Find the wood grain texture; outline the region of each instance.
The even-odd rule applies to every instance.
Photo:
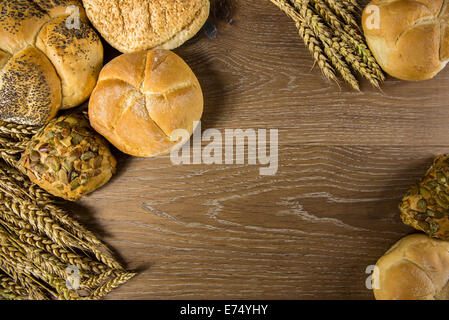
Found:
[[[372,292],[365,287],[366,267],[373,264],[394,242],[413,231],[400,222],[397,205],[409,186],[422,176],[435,155],[448,151],[449,141],[449,69],[444,70],[434,80],[412,83],[388,79],[380,93],[363,81],[361,94],[346,88],[340,91],[335,84],[324,80],[318,68],[311,70],[312,60],[299,37],[293,23],[267,0],[252,1],[235,0],[234,24],[219,24],[217,38],[210,41],[202,32],[175,52],[186,60],[198,76],[204,91],[206,102],[202,128],[279,129],[279,170],[276,176],[259,176],[259,166],[241,165],[172,165],[168,157],[149,159],[130,158],[115,151],[119,160],[117,176],[106,186],[72,206],[78,217],[115,249],[128,268],[139,271],[139,275],[109,295],[110,299],[372,299]],[[107,53],[111,59],[117,53],[108,48]]]

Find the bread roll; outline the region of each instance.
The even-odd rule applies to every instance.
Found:
[[[61,116],[52,120],[33,137],[23,153],[18,165],[31,181],[53,195],[72,201],[76,201],[107,183],[116,170],[116,161],[110,151],[107,141],[92,129],[84,116],[79,113]]]
[[[449,17],[448,1],[444,0],[373,0],[363,11],[362,23],[367,42],[375,57],[383,69],[392,76],[400,79],[413,81],[430,79],[442,70],[449,60],[449,25],[446,21]]]
[[[56,115],[58,109],[65,109],[77,106],[87,99],[94,88],[103,60],[103,48],[99,37],[90,26],[81,3],[77,0],[5,0],[0,2],[0,10],[2,14],[0,18],[0,66],[2,70],[0,77],[0,120],[30,125],[43,125]]]
[[[444,241],[434,239],[422,234],[415,234],[403,238],[381,257],[377,263],[373,276],[375,283],[374,293],[377,300],[449,300],[449,243]]]
[[[197,122],[201,119],[203,108],[203,97],[201,87],[194,73],[182,59],[171,51],[158,49],[122,55],[109,62],[101,71],[98,82],[89,101],[89,117],[92,127],[121,151],[128,154],[141,157],[149,157],[167,154],[177,142],[172,140],[174,131],[181,128],[191,135]]]
[[[195,35],[201,28],[208,18],[210,6],[209,0],[167,0],[161,1],[155,0],[114,1],[106,0],[83,0],[88,17],[92,23],[110,45],[124,53],[128,53],[156,48],[171,50],[181,45]]]
[[[443,154],[437,156],[434,160],[432,165],[418,184],[413,184],[400,203],[399,208],[401,212],[401,218],[404,223],[420,231],[422,231],[432,237],[444,240],[449,240],[449,154]]]

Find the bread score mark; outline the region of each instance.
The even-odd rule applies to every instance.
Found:
[[[149,107],[147,101],[147,96],[162,97],[168,102],[168,95],[173,93],[177,91],[196,87],[194,83],[185,82],[176,86],[166,90],[160,93],[152,92],[148,92],[143,93],[133,86],[135,89],[127,93],[127,95],[122,98],[122,111],[116,122],[119,123],[122,119],[126,111],[129,111],[130,107],[135,112],[145,117],[145,120],[152,121],[153,123],[167,139],[174,144],[177,142],[171,140],[171,132],[168,132],[162,129],[160,125],[151,117]],[[126,84],[131,86],[131,84],[118,78],[109,78],[105,79],[102,79],[102,81],[119,81]],[[144,102],[144,108],[138,109],[135,102],[141,98]],[[110,124],[109,130],[115,131],[116,129],[115,124]],[[172,104],[166,103],[170,106]]]

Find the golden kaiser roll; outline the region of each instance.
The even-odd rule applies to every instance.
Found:
[[[402,239],[398,242],[378,260],[373,274],[375,298],[379,300],[449,300],[449,242],[444,241],[431,238],[423,234],[413,234]]]
[[[171,50],[181,45],[196,34],[201,28],[209,16],[210,5],[209,0],[144,0],[122,1],[100,0],[83,0],[84,7],[91,22],[108,43],[123,53],[127,53],[156,48]]]
[[[400,79],[413,81],[430,79],[442,70],[449,60],[449,25],[447,21],[449,17],[449,1],[445,0],[372,0],[363,12],[362,23],[366,39],[369,46],[378,62],[385,71],[392,76]]]
[[[91,126],[121,151],[134,156],[149,157],[168,154],[179,141],[177,135],[179,129],[190,135],[194,132],[194,127],[201,118],[203,110],[203,95],[199,82],[191,69],[181,58],[171,51],[158,49],[134,53],[124,54],[114,59],[105,66],[100,73],[98,82],[91,96],[88,109]]]

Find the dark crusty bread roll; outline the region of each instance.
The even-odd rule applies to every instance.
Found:
[[[41,125],[49,121],[59,109],[65,109],[77,106],[88,98],[95,85],[103,60],[103,49],[100,39],[90,25],[80,2],[76,0],[4,0],[0,2],[0,66],[2,70],[0,77],[0,120],[31,125]]]
[[[445,0],[373,0],[363,11],[362,23],[367,42],[375,57],[383,69],[392,76],[400,79],[412,81],[424,80],[432,78],[444,68],[449,60],[449,26],[447,22],[449,18],[449,1]]]
[[[92,127],[123,152],[134,156],[149,157],[167,154],[176,143],[176,137],[172,136],[177,129],[183,129],[185,133],[192,134],[197,121],[201,119],[203,108],[203,97],[201,87],[194,73],[182,59],[174,53],[170,51],[158,49],[122,55],[109,62],[101,71],[98,82],[89,101],[89,118]]]
[[[405,237],[399,241],[378,260],[373,274],[374,286],[374,292],[376,299],[381,300],[449,300],[449,242],[439,240],[431,238],[423,234],[415,234]]]
[[[196,34],[201,28],[209,16],[210,5],[209,0],[145,0],[123,1],[97,0],[82,0],[89,19],[107,42],[123,53],[127,53],[156,48],[171,50],[181,45]]]

